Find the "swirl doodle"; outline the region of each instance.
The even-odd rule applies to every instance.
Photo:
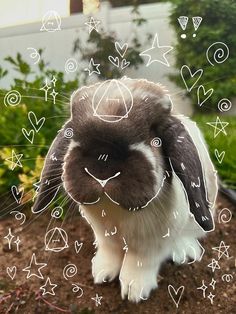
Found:
[[[218,108],[221,112],[225,112],[230,110],[232,106],[232,104],[230,100],[226,98],[221,99],[218,103]]]
[[[73,284],[71,285],[75,287],[72,288],[72,292],[77,293],[79,292],[80,294],[75,297],[80,298],[83,296],[83,289],[77,284]]]
[[[5,95],[4,100],[4,105],[6,106],[10,105],[11,106],[18,106],[16,105],[20,104],[21,100],[21,94],[16,90],[12,90],[10,91]]]
[[[215,65],[214,63],[220,64],[227,60],[227,59],[229,56],[229,49],[227,45],[225,43],[221,42],[216,42],[209,46],[206,52],[206,56],[209,63],[213,66]]]
[[[39,52],[34,48],[31,47],[27,48],[28,51],[30,49],[34,51],[30,54],[30,58],[34,59],[38,58],[37,59],[34,63],[34,65],[38,63],[40,60],[40,56]]]
[[[65,266],[63,270],[63,276],[67,281],[69,277],[70,278],[76,275],[77,273],[77,268],[75,264],[69,264]]]
[[[231,274],[224,274],[224,276],[223,274],[221,278],[222,280],[223,281],[229,282],[233,279],[233,275]]]
[[[76,71],[78,67],[78,64],[76,60],[77,59],[71,58],[67,60],[65,64],[65,72],[68,73],[74,72]]]
[[[224,208],[219,212],[218,217],[218,221],[219,223],[223,223],[223,224],[227,223],[231,220],[232,216],[232,212],[227,208]]]
[[[11,211],[10,214],[14,214],[15,215],[14,218],[19,221],[22,220],[22,223],[21,221],[20,225],[24,224],[24,223],[26,219],[26,215],[23,213],[19,211]]]
[[[63,213],[63,208],[59,206],[58,206],[54,208],[51,213],[51,217],[58,219],[62,217]]]
[[[64,137],[68,139],[69,139],[73,137],[73,129],[71,128],[66,128],[64,132]]]
[[[158,137],[156,137],[152,139],[151,142],[151,146],[156,147],[160,147],[162,144],[162,140]]]

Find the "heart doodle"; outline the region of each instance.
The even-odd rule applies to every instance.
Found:
[[[129,66],[130,62],[125,59],[123,59],[121,64],[121,68],[122,70],[128,66]]]
[[[75,250],[77,254],[79,253],[83,245],[83,242],[79,243],[80,242],[76,240],[74,244],[75,246]]]
[[[221,151],[223,152],[219,153],[218,149],[215,149],[214,154],[215,152],[215,157],[216,157],[218,162],[221,164],[223,160],[225,155],[225,151]]]
[[[20,191],[17,186],[13,185],[11,188],[11,191],[14,198],[19,205],[21,202],[22,196],[23,198],[24,189],[23,187]]]
[[[188,92],[190,92],[197,83],[198,81],[201,77],[203,73],[203,70],[201,69],[198,70],[193,73],[192,73],[190,68],[186,65],[183,65],[181,68],[181,76]],[[192,83],[187,84],[187,80],[190,78]],[[195,82],[192,82],[192,80],[195,76]],[[190,86],[188,85],[191,84]]]
[[[13,280],[16,274],[17,269],[16,266],[11,266],[13,267],[7,267],[6,271],[9,277]]]
[[[200,85],[197,90],[198,105],[201,106],[210,98],[214,90],[213,88],[210,89],[206,91],[203,85]]]
[[[30,111],[28,114],[28,118],[31,124],[36,132],[40,132],[39,131],[43,125],[45,121],[45,117],[43,117],[38,120],[34,112]]]
[[[28,131],[24,128],[22,128],[22,132],[25,138],[32,144],[34,140],[34,137],[35,133],[33,129],[32,129],[29,131]]]
[[[171,285],[168,285],[168,291],[177,308],[178,308],[179,303],[180,301],[185,288],[184,286],[180,286],[177,290],[176,292],[175,288]]]
[[[123,58],[128,48],[128,44],[126,43],[121,46],[118,42],[115,42],[115,48],[119,55]]]
[[[114,58],[113,56],[109,56],[108,58],[111,63],[117,67],[119,67],[119,58],[117,57]]]

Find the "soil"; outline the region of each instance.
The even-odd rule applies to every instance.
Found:
[[[94,284],[91,269],[91,260],[95,252],[95,248],[93,244],[94,238],[91,228],[82,217],[72,212],[63,220],[51,219],[50,213],[44,213],[37,216],[28,217],[24,224],[20,225],[22,221],[15,219],[13,214],[0,221],[0,313],[21,313],[25,314],[40,313],[99,313],[196,313],[216,313],[231,314],[236,313],[236,238],[235,233],[236,227],[235,207],[220,196],[217,203],[216,228],[206,239],[200,241],[205,250],[202,260],[191,264],[176,265],[170,262],[166,262],[161,269],[158,289],[152,292],[150,298],[137,304],[121,299],[119,280],[99,285]],[[45,232],[57,226],[64,229],[68,236],[68,247],[60,252],[46,251],[44,243]],[[30,273],[22,270],[29,265],[33,253],[35,253],[37,263],[47,263],[47,266],[41,268],[42,279],[35,276],[26,277]],[[53,291],[55,295],[48,294],[43,295],[43,290],[39,288],[44,285],[48,276],[52,284],[57,284]],[[221,241],[230,248],[220,258],[217,250],[211,248],[219,246]],[[69,264],[75,264],[77,268],[77,273],[69,272],[63,274],[63,268]],[[179,299],[178,308],[168,292],[168,285],[172,285],[177,294],[171,291],[175,300]],[[8,233],[10,227],[13,237],[10,250],[8,240],[4,238]],[[218,260],[219,267],[214,270],[208,266],[213,259]],[[77,254],[75,250],[74,241],[83,244]],[[203,281],[207,288],[203,297],[203,290],[197,288],[202,286]],[[232,218],[222,215],[226,213],[229,217],[230,211],[221,211],[226,207],[232,212]],[[96,304],[94,299],[97,293],[101,304]],[[9,274],[13,277],[15,269],[11,266],[16,266],[15,276],[12,280],[7,273],[7,266]],[[17,253],[17,235],[21,241]],[[215,295],[211,304],[209,293]],[[30,271],[38,273],[36,268],[32,268]],[[48,240],[53,235],[48,233]]]

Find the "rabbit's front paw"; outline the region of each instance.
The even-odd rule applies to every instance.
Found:
[[[178,264],[183,264],[188,262],[190,263],[201,260],[201,258],[204,252],[204,250],[196,239],[192,239],[184,238],[178,241],[177,241],[176,245],[173,251],[172,257],[174,262]]]
[[[114,254],[114,252],[100,248],[97,252],[95,256],[92,260],[92,273],[94,278],[94,282],[97,283],[102,283],[108,281],[106,280],[112,281],[118,274],[120,270],[122,263],[122,257],[117,254]]]

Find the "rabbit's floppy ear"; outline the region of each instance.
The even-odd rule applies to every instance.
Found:
[[[50,203],[54,200],[57,195],[62,184],[62,178],[61,178],[63,170],[63,165],[64,157],[67,151],[70,141],[69,136],[64,136],[68,133],[73,133],[73,129],[64,127],[61,129],[51,145],[44,162],[44,167],[41,174],[40,183],[38,193],[36,197],[36,200],[32,208],[32,213],[37,213],[41,212],[47,208]]]
[[[188,199],[190,212],[193,214],[195,220],[204,231],[210,231],[214,230],[214,222],[210,208],[212,204],[209,203],[205,182],[204,174],[199,154],[190,134],[180,120],[174,116],[169,115],[166,119],[165,126],[162,126],[162,145],[164,156],[168,158],[172,170],[180,179],[186,192],[186,196]]]

